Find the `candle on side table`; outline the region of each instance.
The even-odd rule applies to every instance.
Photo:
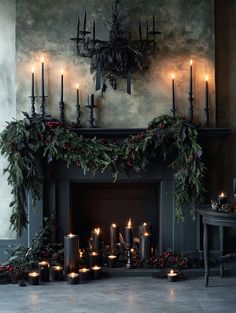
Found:
[[[79,284],[79,274],[74,272],[70,273],[67,275],[67,283],[70,284]]]
[[[39,271],[40,281],[43,282],[49,282],[49,268],[50,266],[48,262],[46,261],[41,261],[43,262],[39,262],[38,267],[39,265]]]
[[[30,272],[28,275],[29,280],[29,284],[32,285],[39,285],[39,273],[37,272]]]
[[[178,274],[171,269],[171,271],[167,274],[167,278],[168,282],[176,282],[177,280]]]

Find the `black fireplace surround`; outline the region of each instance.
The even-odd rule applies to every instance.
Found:
[[[37,203],[36,212],[28,206],[29,222],[28,228],[18,240],[29,245],[33,236],[42,225],[44,215],[48,216],[55,211],[57,222],[57,240],[62,241],[65,234],[72,232],[80,235],[81,247],[86,246],[90,231],[95,227],[102,227],[105,242],[109,242],[109,227],[111,223],[118,223],[123,231],[129,218],[133,219],[134,234],[137,235],[138,225],[145,221],[151,221],[153,228],[152,232],[154,245],[158,253],[168,250],[189,252],[200,249],[200,221],[198,216],[194,222],[187,206],[183,209],[185,217],[185,223],[178,222],[175,217],[175,209],[173,193],[174,187],[174,173],[167,162],[159,155],[139,176],[128,176],[124,173],[119,175],[118,180],[114,183],[112,174],[108,171],[94,175],[85,174],[75,165],[67,167],[65,163],[52,161],[48,164],[45,159],[38,163],[41,173],[41,185],[43,197]],[[79,129],[78,133],[89,137],[93,136],[110,138],[118,140],[137,133],[141,129]],[[212,129],[200,129],[201,137],[214,138],[219,137],[228,132],[228,130]]]

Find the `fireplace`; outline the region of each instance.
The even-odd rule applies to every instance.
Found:
[[[92,228],[99,227],[102,229],[103,239],[105,243],[109,243],[109,227],[111,223],[115,223],[119,225],[122,233],[124,233],[124,227],[127,223],[128,219],[131,218],[134,226],[134,235],[138,236],[138,226],[147,220],[152,224],[153,245],[158,251],[159,229],[159,183],[81,183],[71,183],[70,188],[70,197],[71,201],[70,212],[70,230],[74,233],[80,232],[80,244],[82,248],[86,248],[90,233]]]

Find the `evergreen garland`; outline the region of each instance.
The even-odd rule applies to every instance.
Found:
[[[40,198],[40,184],[36,159],[41,156],[66,162],[68,166],[75,164],[83,169],[85,174],[89,172],[93,175],[97,172],[111,171],[115,181],[121,171],[129,174],[139,174],[158,153],[162,153],[165,159],[168,154],[176,158],[170,165],[175,172],[175,201],[176,215],[179,220],[183,220],[182,208],[185,203],[190,204],[191,213],[195,213],[196,206],[203,201],[204,189],[203,180],[206,168],[201,160],[202,149],[198,142],[198,131],[193,125],[187,124],[185,120],[179,117],[175,118],[166,115],[155,118],[149,125],[147,129],[134,136],[130,136],[120,143],[98,138],[87,138],[76,133],[73,123],[60,122],[56,120],[46,120],[37,115],[32,118],[25,112],[25,119],[10,122],[0,136],[0,152],[8,159],[8,167],[3,171],[8,173],[8,182],[12,187],[13,198],[11,203],[12,213],[10,219],[11,227],[20,234],[27,224],[27,215],[25,211],[26,199],[26,191],[31,191],[33,204]]]

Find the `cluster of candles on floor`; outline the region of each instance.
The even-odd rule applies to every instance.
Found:
[[[79,260],[82,255],[79,243],[79,236],[75,234],[69,234],[64,237],[64,268],[59,265],[50,267],[49,262],[45,261],[39,262],[38,272],[33,272],[29,273],[29,283],[32,285],[37,285],[41,282],[49,282],[50,271],[52,280],[57,281],[64,280],[64,274],[67,278],[68,284],[77,284],[81,282],[87,282],[92,278],[95,280],[102,278],[101,254],[102,248],[102,233],[100,228],[95,228],[92,232],[91,240],[92,244],[92,250],[89,255],[89,263],[90,267],[79,268]],[[144,222],[139,228],[140,245],[139,249],[140,255],[142,259],[147,259],[151,257],[151,247],[152,243],[151,224],[148,222]],[[110,229],[110,254],[107,259],[109,267],[116,267],[117,261],[117,246],[120,242],[120,227],[116,224],[111,224]],[[126,268],[132,268],[133,231],[132,222],[130,218],[125,229],[125,239],[122,236],[123,246],[127,252],[127,261]],[[178,275],[172,269],[167,275],[168,281],[176,281]]]
[[[188,99],[189,101],[189,121],[192,122],[194,117],[194,103],[193,80],[193,60],[190,60],[190,71]],[[40,113],[44,116],[45,112],[45,102],[46,98],[45,94],[44,63],[44,58],[41,58],[42,71],[41,86],[41,101]],[[208,75],[205,75],[205,105],[204,109],[205,113],[205,125],[209,127],[209,90]],[[60,120],[63,121],[65,120],[64,113],[64,79],[63,70],[61,70],[61,77],[60,81],[61,85],[59,106],[60,112]],[[88,95],[88,103],[87,108],[89,108],[89,117],[88,119],[89,127],[94,127],[93,109],[96,107],[94,103],[94,94],[90,94],[92,95]],[[35,77],[34,68],[32,68],[32,90],[30,98],[31,98],[31,111],[32,117],[35,113]],[[80,107],[80,97],[79,86],[80,85],[76,84],[76,104],[77,114],[76,123],[79,128],[80,126],[80,114],[81,116]],[[175,78],[175,75],[173,72],[172,77],[172,86],[171,84],[172,92],[172,106],[171,111],[174,118],[176,115]]]

